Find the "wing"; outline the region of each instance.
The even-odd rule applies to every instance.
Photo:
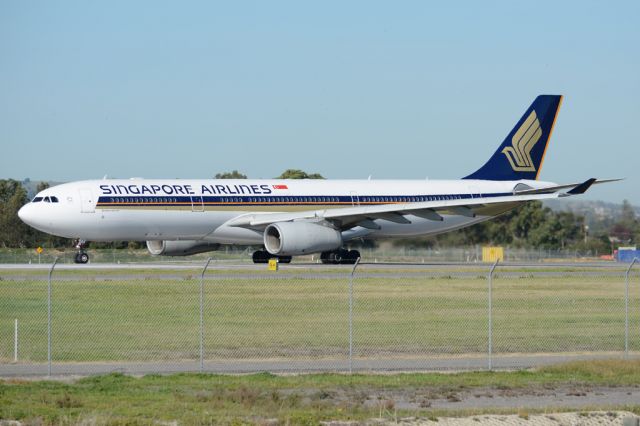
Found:
[[[358,206],[321,210],[313,210],[289,213],[251,213],[237,217],[227,222],[225,226],[242,227],[257,229],[262,229],[273,223],[300,220],[322,220],[330,222],[338,229],[344,231],[357,226],[372,229],[379,228],[373,220],[380,219],[402,224],[411,223],[410,215],[430,220],[443,221],[443,215],[456,215],[469,217],[498,215],[528,201],[552,199],[574,195],[585,192],[592,184],[605,182],[590,179],[582,183],[576,184],[554,186],[541,189],[529,189],[515,190],[512,195],[484,197],[469,199],[459,199],[405,203],[397,203],[369,206]],[[571,189],[565,193],[558,192],[567,188]]]

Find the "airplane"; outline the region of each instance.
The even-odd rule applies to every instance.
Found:
[[[254,263],[266,263],[271,258],[277,258],[282,262],[290,262],[293,256],[319,253],[323,263],[354,263],[361,254],[356,250],[348,250],[343,247],[355,239],[394,238],[441,234],[488,220],[530,201],[560,198],[582,194],[593,185],[620,179],[599,180],[591,178],[579,183],[559,184],[538,180],[541,168],[562,100],[561,95],[540,95],[534,101],[487,162],[476,171],[459,180],[198,180],[114,179],[90,180],[67,183],[43,190],[17,212],[22,221],[43,232],[77,240],[76,263],[87,263],[90,259],[85,249],[87,241],[146,241],[149,253],[160,256],[185,256],[219,249],[221,245],[264,246],[253,254]]]

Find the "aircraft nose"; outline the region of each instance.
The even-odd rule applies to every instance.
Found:
[[[26,204],[21,208],[19,209],[18,214],[19,218],[25,223],[29,224],[30,214],[29,212],[30,208],[30,204]]]
[[[29,204],[25,204],[19,211],[18,209],[18,215],[19,219],[28,225],[30,225],[33,223],[34,215],[33,211],[33,207],[30,202]]]

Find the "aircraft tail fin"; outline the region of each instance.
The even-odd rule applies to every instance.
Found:
[[[523,179],[536,180],[540,172],[549,141],[562,100],[562,95],[540,95],[533,102],[490,159],[478,170],[463,179],[498,180],[518,180]]]

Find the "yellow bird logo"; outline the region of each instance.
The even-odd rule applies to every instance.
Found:
[[[542,135],[540,123],[534,110],[515,133],[512,139],[512,146],[506,147],[501,151],[507,158],[513,170],[519,172],[537,171],[533,163],[531,156],[531,151]]]

